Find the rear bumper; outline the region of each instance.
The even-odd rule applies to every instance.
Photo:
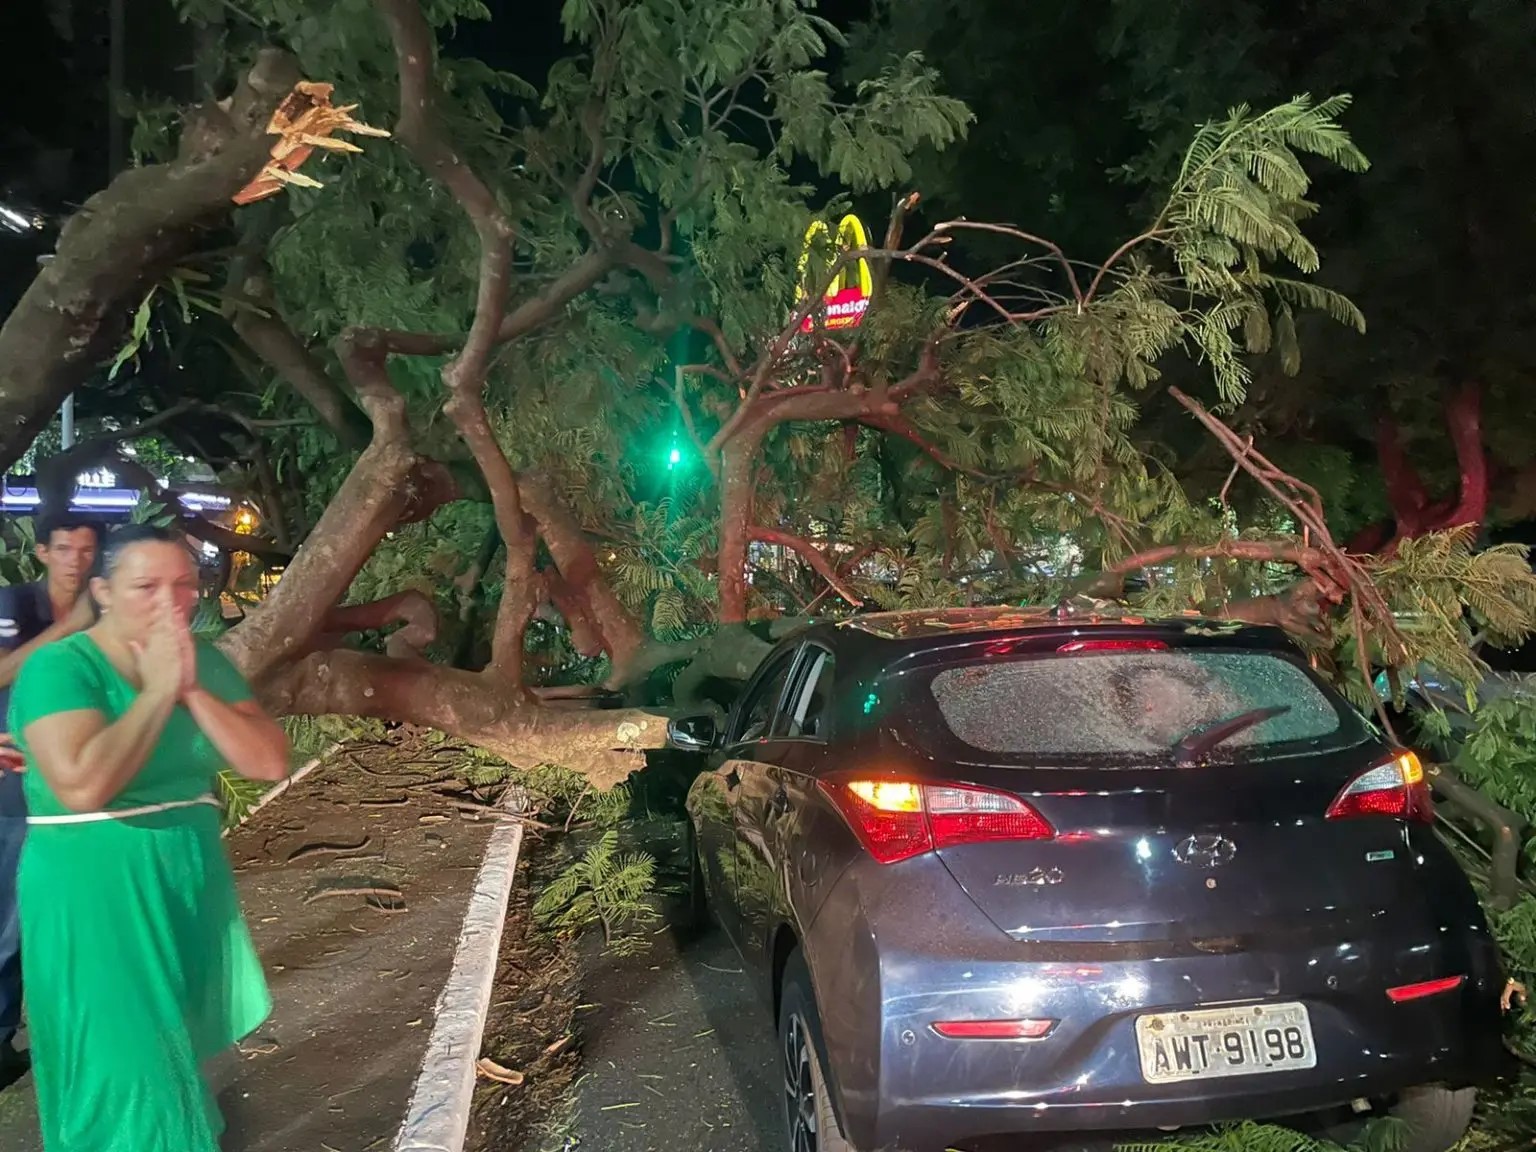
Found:
[[[1150,965],[1136,964],[1117,971],[1109,966],[1078,999],[1091,1001],[1100,988],[1118,989],[1124,1007],[1080,1024],[1065,1007],[1029,1009],[1005,1003],[1015,995],[1003,984],[969,996],[950,996],[943,1005],[924,1003],[922,994],[891,997],[881,1039],[881,1092],[870,1147],[941,1148],[972,1138],[1016,1132],[1191,1125],[1229,1119],[1276,1117],[1382,1096],[1424,1083],[1476,1084],[1496,1074],[1500,1065],[1498,986],[1488,977],[1458,991],[1412,1003],[1392,1004],[1378,988],[1379,1011],[1363,995],[1304,996],[1280,989],[1274,994],[1233,1004],[1300,1000],[1308,1006],[1317,1057],[1316,1068],[1154,1085],[1143,1080],[1135,1035],[1135,1019],[1147,1010],[1180,1006],[1175,986],[1192,983],[1187,965],[1149,973]],[[930,1027],[935,1019],[990,1019],[1045,1015],[1062,1012],[1056,1032],[1041,1041],[954,1041],[937,1036]],[[1214,984],[1218,963],[1204,964],[1203,983]],[[1033,974],[1021,972],[1011,983],[1028,984]]]
[[[1482,921],[1454,911],[1377,919],[1369,936],[1290,948],[1282,941],[1236,954],[1115,960],[1112,948],[1085,945],[1081,959],[1020,960],[1030,949],[971,919],[953,903],[931,929],[942,943],[920,944],[898,926],[883,930],[834,894],[807,943],[824,1035],[825,1059],[845,1134],[859,1148],[922,1152],[1007,1134],[1183,1125],[1309,1112],[1439,1081],[1456,1086],[1486,1082],[1503,1068],[1499,998],[1503,980],[1495,947]],[[1297,1001],[1307,1005],[1317,1058],[1316,1068],[1154,1085],[1143,1079],[1135,1036],[1135,1019],[1148,1012]],[[932,1031],[935,1021],[1025,1019],[1057,1020],[1052,1034],[1036,1041],[949,1040]],[[1406,1003],[1391,1003],[1385,988],[1456,973],[1467,976],[1458,990]]]

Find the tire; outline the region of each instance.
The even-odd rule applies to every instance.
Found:
[[[1403,1091],[1390,1109],[1390,1114],[1406,1122],[1406,1130],[1398,1152],[1445,1152],[1459,1142],[1467,1131],[1472,1121],[1476,1100],[1476,1088],[1451,1089],[1438,1085],[1427,1085]]]
[[[686,927],[695,931],[704,931],[714,926],[715,921],[709,905],[708,894],[698,847],[696,830],[690,818],[686,826],[685,848],[688,860],[688,874],[685,917]]]
[[[783,981],[778,1027],[785,1152],[857,1152],[843,1137],[831,1101],[813,1037],[820,1024],[811,989],[809,974],[798,947],[788,960]]]

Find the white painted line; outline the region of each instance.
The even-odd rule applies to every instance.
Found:
[[[476,1066],[496,974],[499,949],[523,835],[521,820],[499,819],[493,831],[472,891],[449,978],[437,1003],[434,1026],[407,1113],[393,1146],[395,1152],[461,1152],[466,1137],[476,1082]],[[521,811],[526,801],[521,788],[507,787],[502,806],[513,812]]]

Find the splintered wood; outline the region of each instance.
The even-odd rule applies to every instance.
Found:
[[[351,115],[358,105],[335,106],[330,102],[333,88],[330,84],[301,81],[273,113],[267,128],[267,133],[280,137],[271,149],[270,158],[259,174],[232,197],[236,205],[248,205],[275,195],[290,185],[312,188],[322,188],[321,182],[298,171],[316,149],[358,153],[363,150],[352,142],[334,137],[335,132],[374,137],[389,137],[389,132],[355,120]]]

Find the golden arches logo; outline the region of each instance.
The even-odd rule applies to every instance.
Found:
[[[854,328],[861,323],[872,295],[873,281],[869,261],[862,257],[844,265],[824,293],[824,318],[815,312],[802,320],[801,331],[808,332],[817,326],[818,320],[829,330]],[[807,292],[830,270],[838,255],[868,248],[867,233],[858,217],[848,213],[839,223],[831,248],[831,259],[826,258],[827,237],[831,234],[826,223],[819,220],[812,223],[806,232],[804,246],[798,265],[797,309],[802,305]]]

